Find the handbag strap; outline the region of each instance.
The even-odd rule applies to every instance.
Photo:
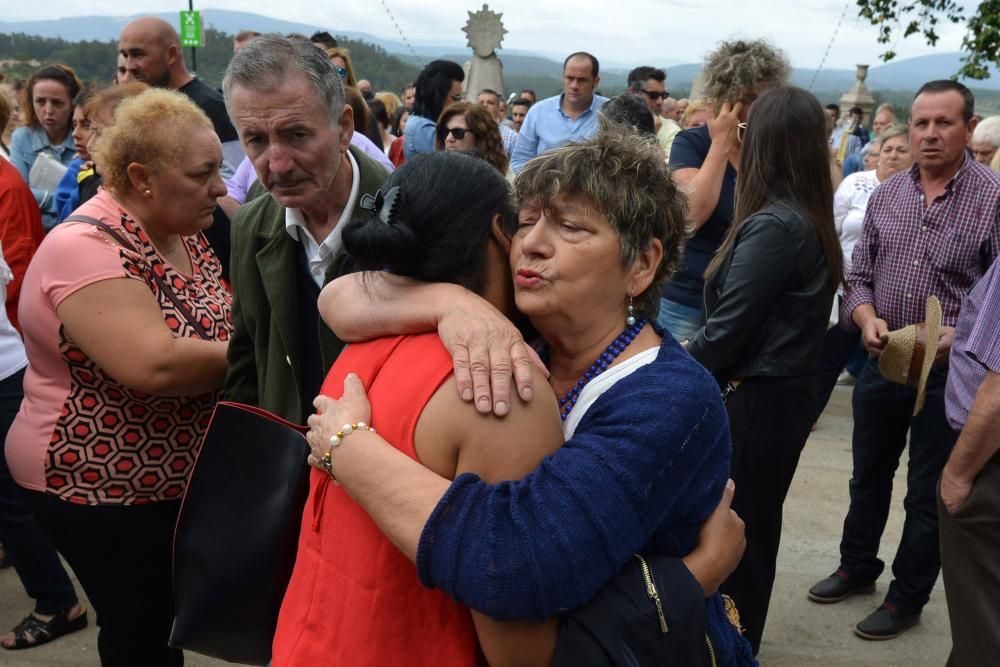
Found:
[[[201,339],[214,340],[202,324],[196,319],[187,306],[182,303],[174,290],[156,271],[151,269],[150,273],[158,288],[171,302],[177,311],[191,326]],[[116,230],[102,221],[89,216],[75,214],[66,218],[63,222],[81,222],[92,225],[100,229],[122,247],[142,257],[142,253],[137,250],[134,245],[130,242]]]

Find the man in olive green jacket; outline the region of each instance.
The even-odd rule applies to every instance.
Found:
[[[306,42],[267,35],[252,39],[231,61],[223,84],[227,105],[244,147],[267,193],[241,206],[232,224],[233,337],[230,343],[226,399],[259,406],[297,424],[304,423],[322,381],[343,345],[319,318],[315,301],[323,284],[350,270],[340,239],[341,230],[350,220],[369,214],[359,208],[365,194],[374,195],[388,175],[383,167],[350,145],[354,119],[336,71],[324,53]]]

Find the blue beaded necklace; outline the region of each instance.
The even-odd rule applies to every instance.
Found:
[[[622,352],[626,349],[647,323],[647,319],[641,319],[630,324],[606,349],[595,361],[579,380],[559,401],[561,421],[565,421],[576,403],[580,393],[589,382],[604,372]],[[548,348],[544,347],[541,355],[543,362],[548,366]]]

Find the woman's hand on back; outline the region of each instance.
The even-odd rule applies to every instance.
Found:
[[[311,451],[308,461],[310,465],[323,470],[321,459],[331,448],[330,438],[339,432],[345,424],[365,423],[371,427],[371,406],[366,394],[364,386],[359,377],[352,373],[347,375],[344,382],[344,392],[340,400],[320,395],[312,401],[317,412],[308,418],[307,423],[310,429],[306,436]]]
[[[463,400],[474,400],[475,407],[481,413],[493,412],[498,416],[507,415],[510,407],[510,382],[512,376],[521,399],[530,401],[533,394],[531,364],[536,365],[547,378],[548,373],[537,354],[525,341],[519,330],[504,315],[482,298],[469,294],[453,301],[441,317],[438,327],[438,333],[445,347],[453,357],[455,377],[458,390]]]

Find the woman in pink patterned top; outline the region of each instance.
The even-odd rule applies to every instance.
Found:
[[[6,439],[6,454],[12,476],[23,489],[42,526],[74,570],[98,615],[101,665],[181,665],[182,653],[166,646],[172,621],[171,548],[175,519],[200,439],[224,380],[232,297],[220,279],[220,264],[201,233],[210,225],[217,198],[227,193],[220,175],[222,150],[208,117],[183,95],[155,88],[120,104],[112,127],[103,130],[94,154],[106,187],[45,238],[26,274],[20,312],[29,364],[21,409]]]

